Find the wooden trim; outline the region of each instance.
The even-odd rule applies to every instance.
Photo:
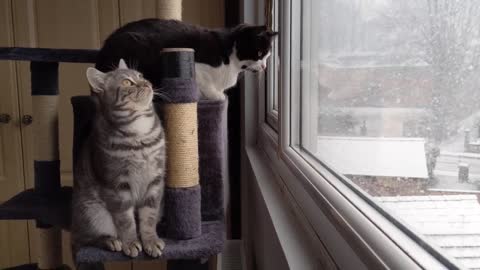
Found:
[[[214,255],[209,258],[208,265],[208,269],[210,270],[214,270],[221,269],[218,266],[218,255]]]

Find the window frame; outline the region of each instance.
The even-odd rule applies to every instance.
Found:
[[[454,260],[428,244],[423,236],[409,233],[408,226],[390,216],[378,206],[369,202],[367,193],[354,188],[349,180],[308,155],[304,150],[291,148],[291,142],[297,144],[301,139],[304,143],[306,133],[310,127],[302,126],[299,121],[292,121],[292,115],[300,116],[300,106],[291,106],[301,101],[301,78],[300,66],[306,66],[301,61],[302,57],[301,52],[306,51],[301,41],[302,10],[301,1],[286,0],[280,1],[282,5],[279,23],[283,31],[279,40],[282,44],[280,74],[281,80],[278,91],[278,115],[277,128],[273,128],[268,119],[269,105],[266,100],[272,89],[265,86],[265,80],[260,75],[256,84],[259,88],[258,103],[259,108],[257,132],[257,147],[267,154],[270,164],[279,174],[280,184],[290,196],[290,203],[295,206],[297,216],[313,229],[317,241],[327,248],[329,253],[339,268],[352,268],[361,269],[358,264],[359,260],[366,267],[402,269],[459,269]],[[345,254],[353,255],[358,259],[342,260]],[[290,130],[300,130],[300,136],[295,136]]]
[[[274,44],[272,47],[271,57],[268,59],[267,68],[265,74],[265,86],[267,90],[265,100],[265,120],[274,130],[278,131],[278,108],[275,107],[275,102],[278,107],[279,101],[279,97],[278,88],[279,84],[277,74],[278,76],[278,69],[279,63],[277,63],[278,59],[276,57],[278,50],[278,39],[275,39]],[[272,20],[270,24],[273,31],[279,31],[278,18],[279,5],[280,0],[266,0],[270,2],[272,8],[271,19]],[[265,12],[271,12],[266,10]]]

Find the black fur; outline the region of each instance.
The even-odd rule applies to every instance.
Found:
[[[169,47],[186,48],[193,48],[195,52],[195,61],[216,67],[222,64],[229,64],[229,58],[235,46],[239,60],[258,60],[270,51],[272,38],[278,33],[267,31],[265,26],[240,25],[234,28],[226,29],[210,29],[192,25],[174,20],[146,19],[129,23],[113,32],[105,41],[97,59],[96,68],[104,72],[114,69],[120,58],[125,59],[128,65],[142,72],[146,79],[152,80],[160,72],[155,67],[161,49]]]

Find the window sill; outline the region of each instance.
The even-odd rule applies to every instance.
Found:
[[[278,240],[282,250],[283,256],[287,261],[289,269],[337,269],[328,254],[324,253],[325,249],[319,250],[314,246],[322,243],[312,243],[312,238],[305,226],[300,222],[295,211],[290,203],[292,201],[279,184],[280,180],[270,166],[268,157],[262,150],[252,146],[246,146],[246,166],[252,173],[255,178],[251,182],[259,192],[262,202],[267,209],[268,217],[272,222],[275,232],[275,236]]]

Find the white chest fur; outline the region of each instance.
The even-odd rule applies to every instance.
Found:
[[[153,117],[140,117],[140,118],[134,121],[128,126],[127,131],[132,132],[138,134],[145,134],[149,132],[154,124],[155,118]]]
[[[195,63],[196,77],[197,84],[201,93],[203,97],[210,99],[218,99],[221,95],[223,98],[223,91],[235,85],[237,81],[238,75],[240,71],[238,67],[231,63],[227,65],[223,64],[217,67],[213,67],[207,64]]]

